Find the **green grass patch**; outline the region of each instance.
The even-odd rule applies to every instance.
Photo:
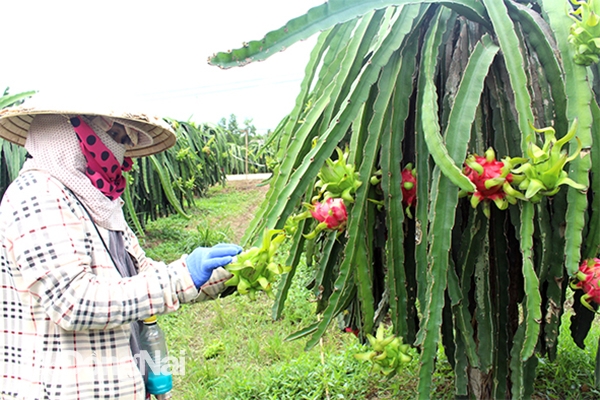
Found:
[[[237,190],[231,186],[214,186],[208,189],[207,196],[196,200],[196,204],[197,210],[194,211],[194,214],[199,216],[204,215],[212,216],[216,221],[227,221],[237,217],[241,213],[246,212],[248,204],[254,204],[256,201],[256,195],[260,192],[257,187],[252,187],[245,190]]]
[[[595,388],[594,375],[596,353],[598,349],[598,341],[600,337],[600,325],[596,320],[584,342],[585,349],[580,348],[572,341],[570,330],[572,311],[568,308],[561,318],[561,329],[558,341],[558,353],[557,358],[554,362],[541,358],[537,368],[537,376],[535,386],[535,393],[539,398],[548,399],[600,399],[600,391]]]
[[[209,188],[206,197],[196,199],[195,207],[187,211],[192,217],[188,219],[178,214],[148,222],[146,226],[145,236],[141,239],[149,258],[170,262],[178,258],[184,253],[189,253],[198,246],[208,247],[218,243],[227,242],[239,242],[256,206],[260,203],[262,190],[254,185],[250,185],[242,190],[237,190],[232,187],[219,185]]]

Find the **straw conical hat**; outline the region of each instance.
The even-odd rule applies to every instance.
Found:
[[[19,106],[7,108],[0,110],[0,137],[19,145],[24,146],[31,122],[36,115],[43,114],[56,114],[68,116],[80,115],[93,116],[104,116],[121,121],[147,134],[152,140],[143,142],[143,144],[128,149],[125,155],[131,157],[142,157],[161,152],[174,145],[176,137],[171,127],[161,118],[141,113],[124,112],[119,110],[107,108],[86,106],[83,104],[71,106],[46,105],[34,98]],[[70,101],[76,105],[80,101]]]

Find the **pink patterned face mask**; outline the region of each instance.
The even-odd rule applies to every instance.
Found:
[[[87,163],[85,173],[95,187],[111,200],[117,199],[124,192],[126,185],[126,180],[121,171],[129,171],[132,167],[132,159],[126,156],[123,161],[123,165],[120,165],[117,159],[101,140],[90,126],[80,117],[72,117],[70,121],[79,140],[80,146]]]

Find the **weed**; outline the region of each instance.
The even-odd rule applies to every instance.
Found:
[[[558,341],[558,353],[557,360],[553,362],[543,358],[540,359],[537,370],[535,393],[539,398],[560,399],[600,399],[600,392],[595,387],[594,378],[595,360],[600,334],[600,326],[595,322],[585,341],[585,349],[579,348],[573,341],[570,335],[570,319],[573,312],[569,310],[562,315],[561,328]]]

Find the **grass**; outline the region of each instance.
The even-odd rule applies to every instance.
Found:
[[[342,332],[341,327],[334,323],[319,344],[310,350],[305,350],[306,338],[286,342],[285,337],[315,322],[313,293],[305,287],[310,275],[305,266],[300,266],[281,320],[273,321],[271,317],[272,300],[263,295],[253,302],[246,297],[234,295],[208,302],[184,305],[177,312],[159,317],[160,324],[167,336],[170,354],[184,363],[185,375],[174,375],[173,398],[182,399],[232,400],[269,399],[415,399],[418,377],[418,357],[416,353],[403,372],[388,380],[370,371],[370,364],[356,360],[352,355],[367,350],[354,335]],[[225,241],[238,243],[257,206],[262,200],[265,190],[250,184],[239,187],[213,187],[206,197],[199,200],[190,220],[173,216],[149,223],[144,241],[147,254],[154,259],[170,261],[200,245],[210,245]],[[554,363],[541,358],[537,370],[534,399],[600,399],[600,392],[594,388],[595,356],[600,335],[600,326],[595,323],[586,341],[586,350],[579,349],[570,338],[569,324],[570,313],[567,308],[562,320],[558,357]],[[453,372],[441,350],[433,380],[434,399],[454,399]]]
[[[143,242],[148,253],[153,259],[169,262],[179,258],[182,253],[188,253],[198,246],[208,246],[221,242],[231,242],[238,243],[242,236],[252,214],[262,199],[265,189],[249,183],[243,183],[232,187],[215,186],[209,189],[207,196],[196,200],[195,208],[189,210],[190,219],[175,215],[149,222],[146,227],[146,232]]]
[[[585,341],[585,349],[579,348],[572,340],[570,334],[570,320],[572,313],[568,307],[561,320],[561,331],[559,335],[558,356],[555,363],[541,358],[537,370],[537,377],[535,387],[535,396],[540,399],[600,399],[600,391],[595,388],[594,378],[595,360],[600,334],[600,326],[596,320]]]

